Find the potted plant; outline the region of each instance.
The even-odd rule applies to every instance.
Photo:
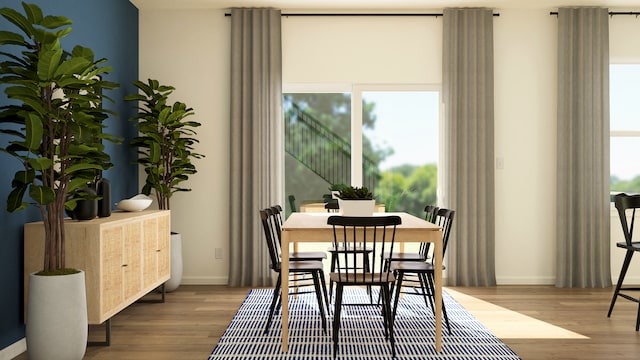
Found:
[[[143,167],[146,174],[145,184],[142,189],[143,194],[148,195],[154,190],[159,209],[164,210],[170,210],[170,200],[174,193],[182,191],[191,191],[189,188],[181,187],[181,183],[197,172],[192,160],[205,157],[198,153],[194,152],[193,146],[198,142],[194,128],[199,127],[201,123],[184,120],[195,112],[182,102],[169,103],[169,95],[176,89],[171,86],[161,85],[158,80],[148,79],[147,83],[135,80],[134,84],[141,92],[126,96],[125,101],[138,101],[138,114],[132,119],[137,121],[136,125],[140,134],[132,140],[131,145],[137,148],[139,156],[137,162]],[[165,291],[173,291],[179,286],[182,275],[181,235],[172,231],[171,242],[171,278],[165,284]]]
[[[87,323],[84,272],[76,269],[65,269],[65,207],[72,210],[78,198],[69,196],[95,179],[96,173],[111,166],[110,158],[100,140],[113,138],[102,132],[103,122],[111,112],[102,109],[103,90],[117,88],[116,84],[104,80],[100,75],[110,70],[104,63],[105,59],[95,60],[91,49],[76,45],[70,53],[61,47],[61,39],[71,32],[72,21],[62,16],[45,16],[37,5],[22,3],[24,14],[10,8],[0,8],[0,16],[18,28],[18,32],[0,31],[0,44],[4,51],[0,52],[0,83],[11,103],[0,107],[0,131],[14,139],[0,147],[0,151],[12,156],[20,163],[21,169],[14,174],[11,192],[7,201],[7,211],[12,212],[22,210],[32,205],[39,209],[45,230],[43,271],[29,275],[27,315],[27,345],[30,359],[81,359],[86,349]],[[68,284],[75,292],[65,289]],[[69,310],[79,310],[76,314]]]
[[[345,216],[370,216],[373,214],[375,207],[375,200],[370,190],[366,187],[345,186],[340,191],[338,197],[338,201],[341,214]]]

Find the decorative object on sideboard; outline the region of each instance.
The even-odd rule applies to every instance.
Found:
[[[150,206],[154,199],[143,194],[139,194],[135,196],[128,199],[124,199],[119,202],[115,204],[117,208],[124,211],[128,211],[132,212],[144,210]]]

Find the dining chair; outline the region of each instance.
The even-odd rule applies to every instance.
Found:
[[[635,330],[638,331],[640,327],[640,298],[629,295],[627,291],[640,291],[640,287],[634,286],[623,286],[624,279],[634,254],[640,251],[640,241],[633,241],[633,237],[634,225],[636,217],[636,210],[640,208],[640,194],[633,195],[629,195],[625,193],[614,195],[614,203],[617,210],[622,228],[625,241],[616,243],[617,247],[625,249],[626,253],[614,292],[612,298],[607,316],[610,317],[618,296],[622,297],[628,300],[638,303],[638,310],[636,320],[636,326]],[[627,222],[630,214],[630,224]],[[628,210],[632,211],[629,215]]]
[[[362,246],[363,245],[359,243],[347,248],[341,247],[336,248],[333,244],[326,251],[331,255],[330,262],[330,272],[335,272],[337,262],[339,256],[346,256],[346,254],[356,254],[362,258],[362,266],[369,269],[369,258],[371,254],[371,248]],[[340,210],[338,202],[334,201],[335,202],[329,202],[324,205],[328,213],[338,213]],[[329,294],[329,298],[332,298],[334,285],[333,281],[330,277]],[[371,299],[371,289],[370,285],[367,289]]]
[[[395,252],[392,254],[387,253],[384,255],[387,265],[392,261],[426,261],[429,257],[430,245],[432,244],[429,242],[421,242],[418,252]],[[425,213],[425,220],[430,222],[435,223],[436,215],[439,209],[437,206],[431,205],[426,205],[424,209]]]
[[[390,285],[395,281],[393,274],[385,267],[382,255],[384,251],[393,251],[395,240],[396,227],[401,224],[401,218],[395,215],[385,216],[355,217],[329,216],[327,223],[333,227],[333,244],[335,248],[348,248],[360,243],[365,247],[371,246],[371,268],[369,269],[359,266],[360,259],[357,253],[350,253],[343,257],[338,257],[336,270],[330,273],[330,278],[336,285],[336,297],[334,303],[333,334],[333,354],[335,359],[338,349],[341,311],[343,304],[344,287],[352,287],[375,286],[380,288],[382,303],[381,311],[383,320],[385,340],[390,341],[392,353],[394,358],[396,354],[391,305]]]
[[[275,205],[270,208],[271,214],[269,218],[272,222],[272,226],[275,231],[277,240],[279,245],[281,242],[281,232],[282,226],[284,222],[283,213],[282,207],[279,205]],[[316,260],[321,261],[327,258],[326,252],[322,251],[297,251],[289,253],[289,260],[291,261]]]
[[[291,276],[285,280],[290,281],[289,288],[293,290],[292,294],[301,294],[315,292],[318,304],[323,331],[326,333],[326,327],[325,308],[328,312],[329,306],[324,277],[323,263],[318,260],[289,261],[289,273]],[[282,280],[280,243],[276,238],[273,226],[273,222],[268,220],[274,216],[270,208],[260,210],[260,214],[269,255],[271,268],[278,275],[274,289],[272,299],[269,310],[269,315],[264,328],[264,334],[268,333],[272,322],[273,316],[281,307],[281,284]],[[311,286],[310,281],[315,289],[309,292],[303,289]]]
[[[289,205],[291,210],[291,212],[297,212],[297,209],[295,201],[296,201],[295,196],[293,195],[289,195],[288,198]]]
[[[390,271],[392,271],[396,279],[395,283],[391,287],[393,292],[395,286],[395,294],[393,308],[393,317],[395,318],[397,307],[401,294],[418,295],[423,296],[426,308],[430,307],[434,311],[435,288],[434,283],[434,267],[433,257],[426,261],[392,261],[390,264]],[[456,211],[444,208],[439,208],[436,215],[435,223],[443,229],[443,259],[446,252],[455,213]],[[443,300],[442,307],[443,314],[449,334],[451,334],[451,329],[445,306]],[[401,291],[402,287],[414,289],[412,291]],[[414,277],[405,277],[410,274]]]

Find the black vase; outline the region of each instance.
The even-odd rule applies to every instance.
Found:
[[[73,211],[73,218],[77,220],[90,220],[95,218],[98,214],[98,201],[94,199],[92,200],[78,200],[75,208]],[[84,188],[76,190],[76,194],[84,193],[92,196],[96,196],[97,194],[95,190],[91,188]]]
[[[98,196],[103,198],[98,200],[97,207],[98,205],[97,217],[110,217],[112,209],[111,206],[111,187],[110,182],[108,179],[100,177],[96,182],[96,191]]]

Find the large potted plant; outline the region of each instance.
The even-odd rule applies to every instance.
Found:
[[[112,139],[102,132],[103,124],[109,113],[101,107],[104,96],[103,90],[117,88],[116,84],[104,80],[101,75],[111,69],[103,64],[106,60],[95,60],[93,52],[87,48],[76,45],[70,53],[62,48],[61,39],[71,32],[72,21],[62,16],[45,16],[37,5],[22,3],[24,14],[10,8],[0,8],[0,16],[17,28],[16,32],[0,31],[0,83],[10,101],[8,105],[0,106],[0,131],[13,140],[1,145],[0,150],[18,161],[20,168],[14,175],[6,208],[10,213],[34,206],[38,208],[45,228],[43,271],[29,275],[27,315],[27,345],[30,359],[81,359],[86,349],[87,323],[84,272],[76,269],[65,269],[65,206],[72,211],[78,198],[69,196],[94,180],[96,173],[112,165],[99,139]]]
[[[176,89],[171,86],[161,85],[158,80],[148,79],[147,83],[135,80],[134,85],[141,91],[124,97],[127,101],[138,101],[138,114],[131,120],[135,120],[140,135],[132,139],[131,146],[137,147],[139,156],[137,162],[143,167],[146,174],[145,184],[141,192],[148,196],[153,190],[160,210],[170,210],[170,199],[177,192],[190,191],[190,188],[182,187],[181,183],[197,172],[192,160],[201,158],[204,156],[194,151],[194,144],[198,143],[194,128],[199,127],[200,123],[193,121],[187,121],[186,118],[194,114],[193,109],[181,102],[169,103],[169,95]],[[172,231],[171,238],[171,277],[165,284],[165,291],[174,291],[180,284],[182,276],[181,234]]]

